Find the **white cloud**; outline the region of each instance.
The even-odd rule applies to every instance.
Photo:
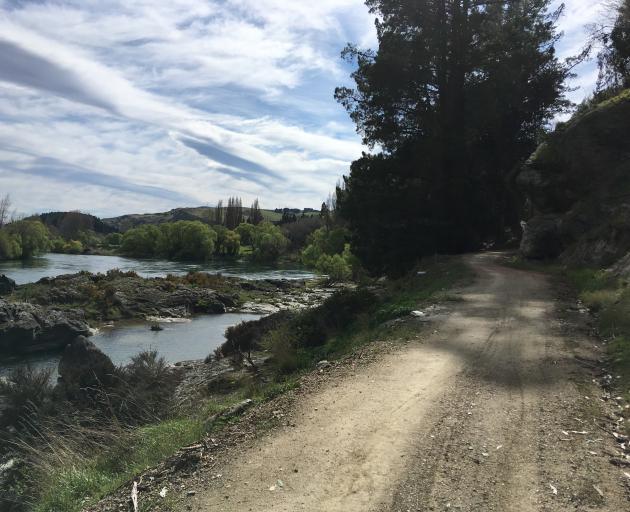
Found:
[[[361,0],[319,0],[315,2],[276,0],[64,0],[30,2],[0,1],[0,192],[9,191],[22,211],[80,208],[104,214],[159,210],[184,204],[207,204],[237,193],[247,202],[259,195],[264,206],[317,206],[363,148],[351,122],[332,98],[333,87],[348,80],[338,56],[345,43],[353,41],[365,47],[376,44],[372,17]],[[583,24],[592,22],[598,8],[591,1],[569,0],[560,26],[567,33],[559,49],[561,56],[574,54],[584,40]],[[593,82],[592,65],[580,74],[581,91],[588,91]]]
[[[345,39],[356,37],[357,17],[367,22],[360,30],[371,31],[368,13],[359,0],[329,1],[312,4],[250,1],[206,2],[179,0],[175,2],[83,2],[25,3],[16,9],[7,1],[0,4],[0,42],[5,50],[0,57],[0,99],[0,143],[13,149],[0,168],[0,187],[15,186],[15,174],[37,167],[40,179],[47,177],[40,162],[56,162],[49,172],[50,180],[77,179],[62,171],[61,165],[94,173],[97,183],[89,186],[105,190],[115,178],[147,189],[145,201],[158,210],[165,197],[149,187],[174,192],[199,203],[212,202],[237,191],[266,200],[268,206],[317,204],[362,149],[357,137],[349,129],[342,138],[324,133],[318,128],[327,122],[312,105],[295,99],[291,113],[304,105],[303,124],[283,112],[284,105],[291,102],[290,91],[315,79],[330,88],[342,77],[336,56]],[[205,103],[197,91],[208,91],[208,97],[231,95],[233,105],[241,99],[252,104],[248,112],[233,113],[219,104]],[[19,198],[25,211],[52,207],[58,196],[33,204],[31,195]],[[94,196],[92,206],[106,210],[105,192]],[[339,123],[352,126],[331,99],[329,108],[337,108]],[[345,29],[341,18],[352,11],[353,27]],[[190,136],[204,152],[191,149],[185,138]],[[317,172],[316,181],[307,177]],[[306,182],[312,190],[304,192]]]

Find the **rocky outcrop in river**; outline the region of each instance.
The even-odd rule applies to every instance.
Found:
[[[52,308],[21,302],[9,302],[0,298],[0,352],[15,354],[62,348],[68,343],[80,335],[89,335],[90,330],[81,310],[73,309],[64,311]]]
[[[84,336],[79,336],[66,346],[58,368],[59,377],[58,384],[64,392],[66,396],[73,397],[77,395],[81,389],[104,386],[109,387],[114,382],[115,372],[115,367],[110,358],[106,355]]]
[[[182,278],[143,278],[132,272],[111,271],[106,274],[93,274],[86,272],[42,279],[34,284],[19,288],[14,296],[42,305],[57,305],[65,308],[76,305],[84,309],[88,318],[95,320],[113,320],[125,318],[170,317],[183,317],[198,313],[224,313],[226,309],[236,305],[238,297],[227,290],[220,292],[205,283],[199,284],[183,282]]]

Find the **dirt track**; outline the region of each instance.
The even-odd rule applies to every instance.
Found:
[[[469,256],[469,262],[478,274],[474,284],[462,292],[463,301],[455,305],[449,315],[430,326],[431,335],[323,387],[300,402],[290,424],[263,438],[234,458],[222,471],[222,476],[187,504],[195,511],[426,511],[430,510],[495,511],[552,511],[579,510],[630,511],[628,480],[620,469],[607,462],[615,442],[597,423],[601,414],[600,389],[593,385],[588,370],[577,365],[575,356],[593,358],[593,341],[561,328],[549,284],[543,275],[498,266],[492,254]]]

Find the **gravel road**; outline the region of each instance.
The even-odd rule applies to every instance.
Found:
[[[617,468],[608,462],[617,447],[607,426],[601,388],[594,385],[592,369],[578,363],[601,358],[597,341],[588,337],[571,319],[562,314],[552,286],[543,274],[500,266],[494,253],[468,256],[467,260],[478,275],[473,284],[461,292],[462,301],[451,306],[449,314],[427,326],[419,340],[331,381],[297,403],[290,422],[237,453],[223,469],[220,477],[185,505],[189,511],[422,511],[437,510],[486,511],[630,511],[629,468]]]

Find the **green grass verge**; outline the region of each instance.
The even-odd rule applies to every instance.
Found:
[[[32,509],[36,512],[73,512],[109,493],[137,474],[173,454],[181,447],[193,443],[203,435],[203,423],[200,419],[190,418],[170,420],[136,429],[131,433],[121,436],[116,445],[92,457],[72,460],[70,464],[66,464],[42,475],[39,485],[43,491],[38,501]]]
[[[318,361],[324,359],[335,359],[351,353],[362,346],[377,340],[389,340],[404,341],[414,338],[417,334],[417,326],[404,322],[396,323],[391,320],[408,316],[411,312],[437,302],[458,301],[462,298],[451,291],[456,287],[463,286],[473,279],[473,271],[459,257],[442,257],[425,261],[415,270],[403,278],[386,282],[385,289],[380,301],[373,310],[359,316],[351,322],[343,332],[330,338],[323,346],[300,350],[298,356],[298,367],[309,370]]]

